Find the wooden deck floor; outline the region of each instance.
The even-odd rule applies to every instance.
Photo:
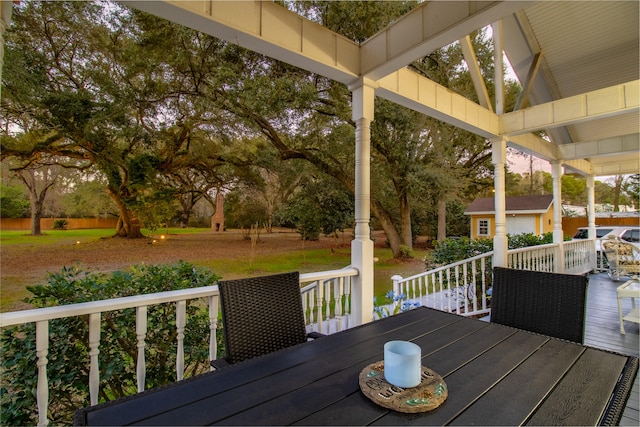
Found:
[[[605,273],[591,274],[588,287],[585,328],[585,345],[640,357],[640,328],[638,323],[624,322],[625,335],[620,334],[619,318],[616,289],[625,281],[616,282],[611,280]],[[635,383],[620,424],[624,426],[640,426],[640,408],[639,379],[636,375]],[[625,298],[622,305],[624,313],[631,308],[631,299]]]

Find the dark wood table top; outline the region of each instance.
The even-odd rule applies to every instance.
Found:
[[[208,425],[212,424],[235,425],[442,425],[446,424],[465,425],[588,425],[616,423],[626,402],[638,368],[638,359],[608,352],[495,324],[467,318],[422,307],[405,313],[345,331],[216,371],[115,401],[76,411],[75,423],[85,425]],[[395,412],[376,405],[360,391],[358,377],[363,367],[383,359],[383,344],[391,340],[410,340],[422,347],[423,365],[443,376],[448,388],[448,398],[440,407],[430,412],[414,414]]]

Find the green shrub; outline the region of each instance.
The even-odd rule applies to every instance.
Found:
[[[141,265],[108,274],[83,271],[76,267],[63,268],[60,273],[50,274],[46,284],[27,288],[34,295],[27,300],[36,307],[47,307],[120,297],[213,285],[219,278],[209,271],[181,261],[171,265]],[[47,371],[49,382],[49,419],[52,424],[72,424],[74,409],[89,405],[88,378],[90,361],[88,343],[88,316],[49,321],[49,347]],[[36,387],[37,379],[34,323],[2,329],[2,342],[0,402],[2,407],[0,425],[35,425],[37,421]],[[137,340],[135,330],[135,308],[106,313],[101,314],[100,367],[100,402],[136,393]],[[148,306],[146,345],[146,388],[155,387],[176,380],[175,363],[176,356],[175,303]],[[208,340],[209,336],[208,307],[200,301],[188,301],[184,343],[185,365],[185,377],[209,370]]]
[[[404,260],[413,259],[415,255],[415,253],[412,248],[409,247],[405,245],[400,245],[399,250],[400,248],[400,259],[406,259]]]
[[[527,247],[534,246],[551,243],[553,242],[553,233],[549,232],[542,236],[538,236],[532,233],[525,233],[514,235],[508,235],[508,245],[509,249],[514,249]]]
[[[476,256],[493,250],[493,238],[472,240],[467,237],[463,237],[458,239],[446,239],[440,242],[435,242],[435,248],[431,255],[431,258],[425,258],[425,265],[427,269],[437,268],[439,266],[449,264]],[[547,233],[542,236],[537,236],[532,233],[523,233],[515,235],[508,235],[508,249],[514,249],[553,243],[553,233]]]
[[[64,219],[57,219],[59,220],[55,220],[53,224],[53,229],[56,230],[66,230],[67,224],[68,226],[68,221]]]
[[[437,266],[449,264],[458,261],[476,256],[493,250],[493,243],[492,239],[484,239],[472,240],[467,237],[463,237],[458,239],[446,239],[442,241],[438,241],[434,242],[435,247],[430,260],[425,260],[428,269],[433,268]]]

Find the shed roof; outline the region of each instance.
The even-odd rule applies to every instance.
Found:
[[[544,213],[548,211],[553,201],[553,195],[536,195],[532,196],[520,196],[506,197],[506,213],[509,214],[517,213],[521,214],[526,213]],[[495,211],[495,202],[494,198],[477,198],[467,208],[464,213],[467,215],[478,214],[493,214]]]

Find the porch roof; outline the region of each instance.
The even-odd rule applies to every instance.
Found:
[[[640,169],[638,154],[640,150],[639,3],[634,1],[488,1],[424,2],[377,34],[359,45],[274,3],[258,1],[226,2],[164,0],[151,2],[121,1],[132,6],[238,44],[258,52],[350,85],[364,80],[374,85],[377,95],[489,138],[505,137],[510,145],[548,161],[560,161],[571,170],[582,174],[605,175],[637,173]],[[462,97],[410,70],[407,65],[441,47],[458,40],[463,41],[474,30],[501,21],[503,49],[524,88],[519,110],[496,115],[481,77],[476,82],[479,103]],[[471,62],[470,69],[479,76],[478,67]],[[537,131],[542,131],[548,138],[539,137]]]
[[[551,207],[553,200],[553,195],[535,195],[531,196],[505,197],[506,207],[505,214],[540,213],[546,213]],[[495,198],[477,198],[467,208],[464,213],[465,215],[482,214],[495,214]]]

